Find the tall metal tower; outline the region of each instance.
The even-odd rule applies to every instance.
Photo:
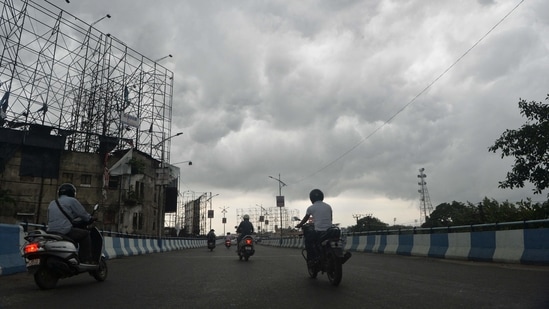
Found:
[[[416,177],[420,178],[420,180],[418,183],[420,187],[421,188],[417,191],[420,193],[420,224],[424,223],[426,220],[427,216],[429,216],[433,210],[428,191],[425,180],[424,180],[427,176],[424,172],[425,168],[420,168],[419,170],[420,174]]]

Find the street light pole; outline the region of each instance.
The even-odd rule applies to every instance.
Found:
[[[261,236],[262,231],[263,233],[262,223],[264,220],[263,215],[263,211],[266,210],[262,207],[262,203],[261,205],[256,204],[256,206],[260,207],[261,211],[260,209],[260,215],[259,222],[260,224],[259,233],[260,231],[259,236]]]
[[[162,201],[158,208],[159,209],[158,214],[158,237],[162,237],[164,226],[164,214],[166,198],[166,193],[165,186],[166,188],[165,179],[165,164],[164,160],[165,154],[165,142],[175,137],[183,134],[183,132],[178,132],[178,133],[163,139],[160,142],[153,146],[153,148],[157,148],[158,146],[162,145],[161,156],[161,161],[160,163],[162,179],[161,186],[162,188],[161,192],[162,196]],[[163,137],[164,137],[164,132],[162,132]]]
[[[107,18],[111,18],[111,15],[110,14],[106,14],[105,16],[97,20],[91,24],[90,23],[90,27],[91,27],[103,20],[103,19]]]
[[[169,54],[156,60],[153,62],[158,62],[169,57],[170,58],[174,56],[171,54]]]
[[[277,179],[272,176],[268,176],[268,177],[277,181],[278,181],[279,185],[279,195],[282,200],[281,188],[284,186],[288,186],[280,179],[280,172]],[[284,207],[283,203],[283,199],[282,201],[282,205],[279,206],[277,200],[277,206],[280,207],[280,245],[282,245],[282,207]]]
[[[209,230],[211,230],[211,224],[213,216],[212,204],[211,199],[214,197],[219,195],[220,194],[216,194],[212,196],[212,194],[210,191],[210,196],[205,202],[206,204],[209,200],[210,201],[209,210],[212,211],[211,215],[211,217],[209,213],[208,215],[210,228]]]
[[[223,226],[224,230],[223,231],[223,235],[225,235],[225,229],[226,219],[225,215],[227,212],[226,208],[227,209],[230,207],[225,207],[221,208],[221,207],[219,208],[223,210],[221,211],[223,214]]]

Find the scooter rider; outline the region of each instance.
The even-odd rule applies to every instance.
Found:
[[[69,183],[63,183],[58,190],[58,199],[51,201],[48,207],[48,225],[47,232],[61,234],[65,235],[72,239],[78,243],[80,260],[88,264],[93,263],[91,255],[91,240],[89,231],[86,229],[74,227],[73,222],[78,221],[85,223],[92,221],[91,216],[76,198],[76,187]]]
[[[210,241],[214,241],[216,240],[216,236],[215,231],[214,229],[211,229],[207,235],[207,240]]]
[[[315,230],[305,234],[305,245],[307,252],[308,261],[311,262],[315,260],[318,256],[318,251],[317,253],[315,243],[322,233],[332,226],[332,210],[331,206],[323,201],[324,195],[322,191],[318,189],[313,189],[309,195],[310,199],[313,204],[308,207],[306,211],[306,214],[300,223],[295,228],[301,228],[312,216]]]
[[[240,234],[238,235],[237,240],[237,248],[241,247],[240,246],[240,242],[244,236],[249,235],[250,235],[254,232],[254,228],[252,223],[249,220],[249,216],[250,215],[246,214],[243,216],[243,220],[239,225],[236,232]]]

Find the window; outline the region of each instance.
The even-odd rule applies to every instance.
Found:
[[[134,230],[141,230],[143,227],[143,214],[140,212],[133,214],[133,220],[132,225]]]
[[[111,176],[109,177],[109,181],[108,188],[111,189],[118,189],[119,187],[120,176]]]
[[[91,186],[91,182],[92,176],[88,174],[82,174],[81,177],[81,181],[80,185],[84,187],[89,187]]]
[[[62,176],[62,182],[65,183],[73,183],[73,173],[63,173]]]
[[[143,200],[144,198],[145,192],[145,186],[143,182],[136,181],[135,186],[136,195],[138,199]]]

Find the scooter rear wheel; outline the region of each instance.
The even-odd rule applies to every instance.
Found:
[[[55,288],[59,278],[52,270],[44,266],[43,266],[38,269],[34,275],[34,278],[35,282],[39,288],[44,290],[51,289]]]

